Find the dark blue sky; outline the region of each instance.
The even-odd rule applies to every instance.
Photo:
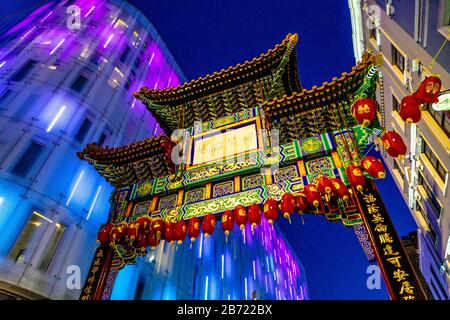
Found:
[[[252,0],[240,1],[173,0],[169,1],[143,1],[131,0],[131,2],[146,14],[159,32],[182,69],[189,80],[205,75],[253,58],[268,50],[281,41],[287,33],[298,33],[297,55],[299,67],[300,80],[305,88],[320,84],[345,71],[349,71],[354,64],[351,24],[347,1],[328,0],[302,1],[275,0],[271,1]],[[340,223],[328,223],[324,217],[316,216],[305,216],[306,225],[302,226],[298,217],[292,225],[280,218],[279,225],[305,266],[312,299],[388,299],[384,283],[381,290],[368,290],[366,285],[368,261],[352,229],[346,228]],[[413,220],[390,176],[379,184],[386,203],[401,236],[405,235],[416,228]]]

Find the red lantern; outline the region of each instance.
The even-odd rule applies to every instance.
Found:
[[[144,252],[149,244],[149,237],[152,236],[148,233],[149,234],[140,234],[138,238],[137,239],[137,248],[139,248],[141,252]]]
[[[149,247],[150,245],[153,251],[157,246],[158,246],[160,242],[160,238],[157,237],[156,233],[155,233],[152,231],[147,234],[146,233],[147,240],[147,244]]]
[[[176,240],[179,245],[185,240],[187,231],[186,224],[184,220],[180,220],[175,223],[174,232],[174,240]]]
[[[364,126],[367,126],[374,120],[376,113],[377,108],[377,104],[376,100],[368,98],[364,98],[357,100],[352,106],[352,114],[355,119],[361,124]]]
[[[395,132],[393,131],[388,131],[383,135],[382,140],[385,149],[390,156],[394,157],[398,157],[399,160],[402,160],[406,154],[407,148],[401,136]]]
[[[296,195],[295,196],[295,201],[296,209],[300,215],[301,214],[304,213],[308,206],[308,200],[305,194],[304,193],[300,193]]]
[[[369,173],[372,177],[377,178],[385,178],[386,174],[384,166],[381,161],[381,160],[376,158],[372,156],[367,156],[363,158],[362,163],[363,168],[365,169],[367,173]]]
[[[170,222],[166,222],[164,228],[164,239],[172,245],[175,240],[175,223]]]
[[[97,239],[102,245],[108,242],[110,238],[110,234],[114,226],[113,224],[109,223],[102,227],[101,230],[98,232]]]
[[[278,216],[278,204],[276,200],[274,199],[267,199],[264,205],[264,215],[266,219],[267,219],[269,224],[273,224],[273,221],[277,220]]]
[[[187,227],[188,234],[191,240],[191,244],[190,247],[192,247],[192,242],[194,242],[196,238],[200,235],[200,221],[198,218],[194,217],[195,218],[191,218],[188,222],[188,229]]]
[[[115,246],[116,242],[119,242],[126,236],[127,232],[127,223],[123,221],[118,225],[113,227],[110,234],[110,244],[111,246]]]
[[[281,199],[280,208],[283,214],[284,218],[290,219],[289,220],[289,222],[291,222],[290,217],[295,211],[295,200],[294,196],[290,193],[284,193]]]
[[[304,189],[304,193],[307,198],[309,203],[316,207],[316,210],[318,210],[318,208],[322,200],[320,193],[316,186],[313,184],[307,184]]]
[[[365,184],[366,180],[363,174],[363,172],[360,167],[353,165],[347,166],[346,173],[349,181],[351,185],[355,187],[358,191],[362,191]]]
[[[150,232],[152,220],[151,217],[147,216],[140,216],[136,221],[137,225],[138,224],[140,234],[141,233],[148,233]]]
[[[429,76],[423,80],[418,89],[413,95],[420,103],[438,103],[438,96],[440,92],[442,86],[442,82],[439,77],[435,76]]]
[[[138,237],[139,233],[139,224],[136,222],[131,222],[128,226],[127,235],[128,239],[130,242],[131,245]]]
[[[421,107],[418,101],[412,96],[407,96],[402,99],[400,106],[400,113],[399,113],[401,118],[408,123],[416,123],[420,121],[421,117]]]
[[[334,191],[334,187],[332,183],[328,177],[326,176],[319,176],[316,180],[317,187],[321,194],[325,196],[326,201],[329,201],[330,198],[333,191]]]
[[[330,179],[333,184],[335,191],[336,196],[338,197],[344,201],[348,201],[350,197],[350,195],[349,191],[347,187],[342,181],[342,180],[335,178],[331,178],[333,179]]]
[[[254,233],[253,229],[258,225],[256,224],[260,224],[261,220],[261,210],[259,205],[257,204],[253,204],[249,206],[248,211],[248,219],[251,224],[251,229],[253,234]]]
[[[155,234],[159,241],[161,238],[165,229],[165,225],[164,221],[160,218],[155,218],[151,223],[151,231]]]
[[[216,224],[216,220],[215,215],[211,214],[208,214],[203,218],[202,227],[205,237],[208,237],[209,235],[214,233]]]
[[[224,230],[226,237],[226,241],[227,241],[229,233],[234,227],[234,219],[233,212],[230,210],[226,210],[222,215],[221,223],[222,227],[222,230]]]
[[[234,215],[236,223],[242,231],[244,229],[245,225],[247,222],[247,213],[245,207],[241,205],[238,205],[234,210]]]

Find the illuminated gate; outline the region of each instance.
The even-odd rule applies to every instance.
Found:
[[[95,144],[88,145],[78,156],[87,161],[116,188],[111,199],[112,205],[108,223],[99,232],[100,245],[97,251],[80,298],[85,299],[108,299],[118,270],[146,253],[146,248],[157,245],[162,239],[171,242],[197,237],[202,229],[204,233],[213,233],[216,219],[222,221],[221,228],[229,233],[236,222],[239,227],[251,222],[256,228],[260,219],[276,220],[279,210],[289,220],[294,212],[321,215],[330,221],[340,221],[344,226],[357,228],[360,239],[370,239],[371,246],[365,245],[366,253],[373,252],[380,267],[392,299],[426,299],[423,291],[384,205],[373,179],[384,177],[384,169],[378,160],[364,156],[364,152],[376,142],[382,131],[373,106],[379,57],[368,54],[351,71],[309,90],[303,89],[298,80],[295,46],[298,36],[294,34],[286,37],[281,44],[257,58],[171,89],[161,90],[142,89],[134,95],[145,104],[166,133],[173,133],[171,139],[163,135],[117,148],[103,148]],[[396,149],[395,139],[383,138],[386,147]]]

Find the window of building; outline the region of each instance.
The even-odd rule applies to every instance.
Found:
[[[111,135],[110,129],[109,131],[107,128],[104,132],[102,132],[97,142],[98,145],[103,145],[106,141]]]
[[[391,44],[391,64],[398,67],[401,72],[404,72],[405,68],[405,58],[398,50],[395,46]]]
[[[122,63],[125,63],[131,51],[129,47],[127,46],[122,53],[122,54],[119,59]]]
[[[13,81],[22,81],[31,71],[36,64],[38,62],[34,60],[28,60],[11,78],[10,80]]]
[[[117,88],[121,85],[124,80],[124,76],[125,77],[122,71],[117,67],[115,67],[108,81],[108,84],[112,87],[116,89]]]
[[[450,117],[449,117],[447,112],[437,111],[434,110],[430,104],[426,104],[425,106],[425,110],[427,110],[438,124],[448,137],[450,138]]]
[[[72,84],[70,88],[75,91],[79,93],[81,93],[86,86],[89,80],[87,76],[83,74],[80,74],[75,80]]]
[[[9,254],[9,258],[16,263],[24,263],[28,264],[32,258],[39,245],[44,249],[43,253],[39,256],[39,260],[36,265],[38,270],[42,272],[46,272],[51,262],[65,230],[64,226],[53,221],[37,211],[33,211],[28,221],[12,249]],[[41,240],[46,232],[50,232],[51,233],[49,237],[45,237],[46,241],[43,244]]]
[[[446,172],[445,168],[440,161],[431,148],[430,148],[425,139],[422,138],[422,144],[423,148],[422,151],[428,159],[438,174],[440,178],[444,181]]]
[[[441,296],[443,300],[447,300],[448,298],[446,291],[443,286],[438,276],[434,267],[431,264],[429,265],[432,277],[434,281],[437,285],[439,290],[438,291],[439,295]]]
[[[370,27],[369,32],[370,39],[374,39],[373,40],[377,41],[377,29],[375,28],[371,28]]]
[[[433,210],[431,210],[436,218],[437,219],[439,219],[443,209],[443,207],[439,201],[436,195],[428,181],[425,179],[422,172],[419,172],[418,179],[418,184],[422,186],[426,193],[429,200],[429,203],[432,209]]]
[[[394,161],[394,169],[397,170],[403,180],[405,179],[404,174],[404,173],[398,164],[398,163],[395,159]]]
[[[40,96],[36,94],[32,93],[25,99],[15,111],[13,115],[12,114],[12,118],[17,119],[21,119],[25,117],[32,107],[33,107],[34,110],[37,110],[39,105]]]
[[[85,138],[89,131],[92,125],[92,122],[87,118],[85,118],[78,130],[75,136],[75,140],[81,143],[83,143]]]
[[[4,90],[4,91],[0,93],[0,107],[7,99],[7,98],[11,95],[12,91],[11,89],[8,89]]]
[[[28,174],[30,170],[42,154],[45,148],[44,146],[38,143],[33,141],[28,147],[24,153],[16,164],[12,170],[12,173],[19,176],[24,177]]]
[[[400,112],[400,103],[398,99],[397,99],[395,95],[392,94],[392,110],[395,111]]]

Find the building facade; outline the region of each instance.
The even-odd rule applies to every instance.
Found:
[[[131,95],[144,84],[155,88],[167,88],[178,85],[184,77],[151,23],[137,9],[123,1],[82,0],[75,1],[48,2],[40,5],[16,24],[4,26],[0,41],[0,232],[2,239],[0,246],[0,293],[5,297],[77,299],[81,293],[77,282],[83,283],[96,248],[96,236],[99,226],[107,220],[111,186],[87,164],[75,156],[87,143],[95,142],[100,145],[116,146],[126,144],[162,133],[156,121],[140,102]],[[68,286],[68,276],[76,275],[79,270],[82,278]]]
[[[426,76],[438,74],[443,84],[441,91],[450,89],[450,45],[446,40],[450,35],[450,0],[418,0],[414,1],[382,0],[371,1],[349,0],[352,22],[355,59],[359,60],[366,49],[384,55],[377,90],[377,99],[380,103],[380,111],[378,117],[387,130],[393,130],[402,136],[408,148],[409,155],[402,161],[388,157],[381,149],[385,161],[417,224],[420,269],[435,299],[450,299],[450,198],[449,194],[450,146],[450,112],[434,111],[432,106],[423,104],[421,121],[416,124],[405,123],[399,115],[400,103],[403,98],[415,91]]]

